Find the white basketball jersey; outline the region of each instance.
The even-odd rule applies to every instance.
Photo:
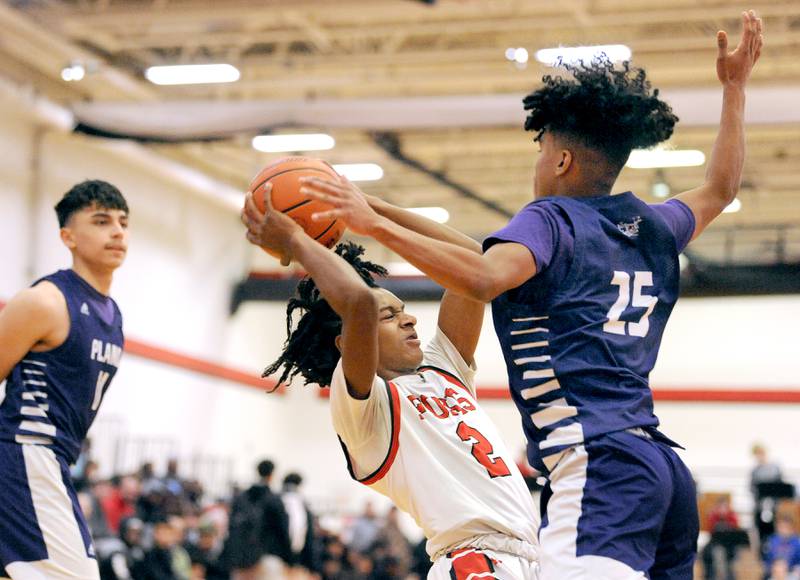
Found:
[[[385,395],[378,393],[387,403],[381,415],[388,415],[389,444],[382,463],[369,474],[358,473],[353,464],[366,465],[360,457],[368,457],[367,448],[382,439],[365,435],[362,446],[350,433],[350,447],[337,426],[348,460],[348,467],[353,477],[391,499],[398,507],[412,516],[428,538],[427,552],[432,555],[476,537],[492,534],[503,534],[535,546],[539,519],[530,492],[491,419],[480,407],[471,391],[462,379],[454,374],[454,365],[448,365],[450,370],[422,365],[415,374],[399,377],[387,383],[377,378],[372,389],[385,389]],[[340,363],[332,383],[332,398],[347,396]],[[454,348],[439,332],[436,340],[446,340],[446,345],[431,345],[437,347]],[[364,423],[375,423],[374,417],[365,416]]]

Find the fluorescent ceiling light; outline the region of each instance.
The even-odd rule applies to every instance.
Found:
[[[79,63],[73,63],[68,66],[63,68],[61,72],[61,77],[64,81],[71,82],[75,82],[79,81],[83,79],[85,75],[85,68]]]
[[[332,149],[335,145],[335,141],[332,136],[325,134],[287,134],[283,135],[260,135],[253,138],[252,145],[257,150],[268,153],[281,152],[308,151],[327,150]]]
[[[561,47],[541,49],[537,51],[535,56],[538,61],[550,66],[556,66],[559,60],[566,64],[572,64],[581,61],[588,63],[594,58],[603,53],[613,62],[617,62],[627,60],[631,58],[631,52],[630,48],[624,45],[596,45],[592,46]]]
[[[449,220],[450,214],[445,208],[439,207],[418,207],[414,208],[407,208],[407,210],[414,213],[440,223],[445,223]]]
[[[507,60],[515,62],[518,64],[526,64],[529,58],[529,54],[527,50],[523,47],[519,47],[517,48],[509,48],[505,51],[505,55]]]
[[[654,149],[650,150],[633,150],[626,165],[631,168],[640,169],[652,168],[685,167],[699,166],[705,164],[705,155],[700,150],[675,150]]]
[[[723,213],[735,213],[741,210],[742,206],[741,202],[737,197],[723,210]]]
[[[195,65],[150,66],[145,72],[145,76],[150,82],[160,85],[175,85],[221,83],[236,82],[240,77],[240,73],[237,68],[229,64],[199,64]]]
[[[424,276],[424,273],[409,263],[404,261],[400,261],[396,262],[390,262],[385,265],[390,276]]]
[[[337,164],[333,166],[336,171],[351,181],[371,181],[380,180],[384,174],[383,170],[379,165],[372,163],[357,163],[355,164]]]

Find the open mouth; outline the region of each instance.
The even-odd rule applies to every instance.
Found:
[[[407,342],[413,346],[419,346],[421,343],[416,334],[413,334],[406,338],[406,342]]]

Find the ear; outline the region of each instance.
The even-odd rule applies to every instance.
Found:
[[[60,229],[60,237],[63,243],[69,250],[73,250],[76,246],[73,234],[69,227],[64,227]]]
[[[568,171],[572,164],[574,159],[572,152],[568,149],[562,149],[560,152],[561,156],[560,161],[557,166],[555,171],[555,175],[559,176],[564,174]]]
[[[335,345],[340,354],[341,354],[342,350],[341,345],[342,336],[341,335],[337,335],[335,339]]]

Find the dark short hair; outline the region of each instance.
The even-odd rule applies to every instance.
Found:
[[[58,218],[59,227],[64,227],[74,213],[93,205],[107,209],[117,209],[128,213],[129,209],[125,198],[115,186],[102,180],[87,180],[77,184],[70,189],[54,207]]]
[[[523,103],[528,115],[525,122],[525,129],[536,133],[536,141],[546,132],[573,139],[591,149],[602,152],[611,164],[621,170],[633,148],[649,148],[669,138],[678,119],[668,104],[659,98],[659,90],[652,88],[643,69],[634,67],[627,61],[617,67],[604,54],[588,63],[566,64],[561,65],[573,78],[549,75],[543,77],[543,86],[525,97]]]
[[[269,460],[263,460],[257,465],[257,470],[260,477],[267,477],[271,476],[274,470],[275,466],[273,462]]]
[[[285,486],[294,486],[296,487],[302,485],[302,476],[295,472],[291,472],[284,477],[283,484]]]

